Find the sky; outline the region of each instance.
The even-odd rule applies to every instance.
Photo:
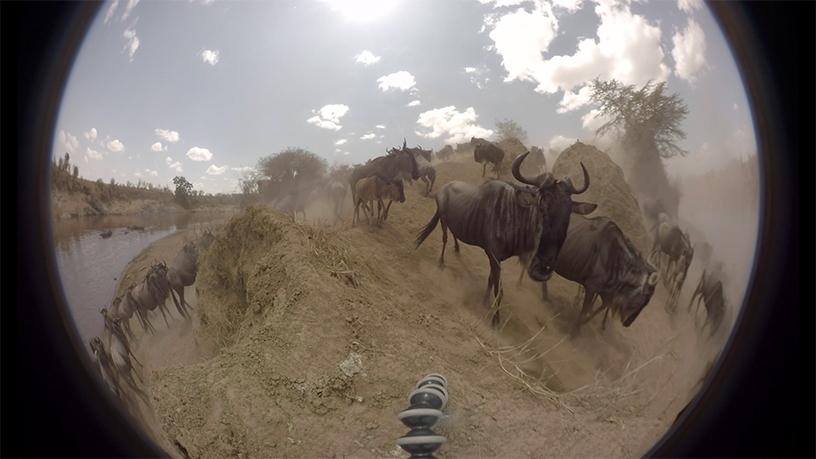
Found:
[[[528,145],[563,148],[578,140],[590,143],[601,120],[595,117],[587,83],[596,77],[640,85],[649,80],[665,81],[669,92],[679,94],[690,110],[683,127],[688,137],[679,143],[689,155],[665,162],[670,176],[700,175],[732,159],[755,154],[756,146],[748,101],[735,62],[713,16],[700,0],[443,0],[285,0],[262,2],[209,0],[171,1],[115,0],[102,5],[85,38],[66,86],[53,143],[54,156],[69,152],[84,178],[135,182],[141,180],[169,187],[174,176],[182,175],[205,193],[238,192],[238,179],[264,157],[294,145],[315,152],[331,164],[360,163],[406,141],[439,150],[445,143],[464,142],[472,136],[493,138],[497,120],[513,119],[528,132]]]

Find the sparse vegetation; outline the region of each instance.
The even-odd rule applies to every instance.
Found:
[[[195,195],[193,190],[193,186],[184,176],[177,176],[173,178],[173,183],[175,187],[174,197],[176,202],[185,209],[190,209],[192,206],[191,197]]]
[[[527,139],[527,132],[515,121],[508,119],[497,121],[495,126],[496,136],[496,142],[502,142],[514,139],[523,144]]]

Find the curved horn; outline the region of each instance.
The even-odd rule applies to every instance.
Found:
[[[652,272],[647,279],[648,285],[652,286],[656,285],[656,284],[658,280],[658,276],[657,272]]]
[[[520,170],[521,164],[530,152],[528,151],[513,160],[511,168],[513,177],[520,182],[525,184],[537,186],[539,184],[532,180],[525,178],[522,174]]]
[[[584,186],[580,189],[576,189],[572,183],[571,179],[567,179],[566,183],[568,186],[570,194],[580,194],[586,191],[590,184],[590,180],[589,175],[585,167],[582,162],[580,164],[583,172]]]

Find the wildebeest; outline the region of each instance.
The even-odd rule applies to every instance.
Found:
[[[488,163],[492,164],[497,178],[499,176],[501,165],[505,155],[504,151],[493,143],[481,138],[471,137],[471,143],[474,148],[474,160],[478,163],[483,163],[483,172],[482,177],[484,177],[486,172],[486,167]]]
[[[649,259],[655,259],[657,266],[662,270],[664,282],[669,291],[669,299],[666,306],[668,310],[673,312],[676,306],[676,302],[685,280],[694,255],[694,250],[687,235],[676,225],[663,221],[657,225],[653,247]]]
[[[167,279],[167,268],[166,264],[162,262],[151,266],[143,280],[126,291],[120,305],[121,310],[126,311],[134,311],[141,323],[144,330],[154,332],[155,330],[152,325],[148,316],[148,311],[152,311],[158,308],[162,314],[167,325],[170,326],[166,315],[170,313],[166,308],[165,302],[171,290]]]
[[[316,200],[318,196],[319,190],[315,188],[313,183],[309,185],[303,185],[293,188],[286,192],[272,203],[272,207],[291,216],[292,220],[296,221],[298,212],[302,214],[305,221],[306,217],[306,209],[310,203]]]
[[[386,199],[391,200],[395,200],[401,203],[405,201],[404,188],[401,180],[386,181],[376,176],[362,178],[357,182],[355,192],[356,199],[352,224],[355,224],[359,219],[359,209],[362,205],[370,225],[373,214],[373,203],[377,202],[377,213],[376,224],[380,225],[384,219],[385,206],[383,201]]]
[[[195,281],[197,273],[198,259],[198,250],[193,242],[188,242],[183,247],[181,251],[175,256],[167,270],[167,281],[170,287],[176,294],[178,298],[171,294],[171,297],[177,309],[182,316],[189,319],[190,315],[187,309],[192,307],[186,301],[184,297],[184,287],[192,285]]]
[[[532,146],[531,149],[530,160],[533,166],[541,173],[547,172],[546,157],[542,148],[536,146]]]
[[[441,161],[448,161],[452,157],[454,153],[454,148],[450,145],[446,145],[436,153],[436,157]]]
[[[618,312],[624,328],[630,326],[652,297],[658,278],[655,268],[645,261],[639,252],[613,221],[604,217],[578,217],[570,224],[555,265],[555,272],[564,278],[580,284],[584,290],[584,302],[575,325],[575,331],[604,308],[605,310],[602,326],[604,330],[609,311]],[[591,313],[592,306],[599,295],[603,303],[598,309]],[[546,280],[543,284],[543,293],[547,297]]]
[[[447,242],[447,230],[450,229],[454,239],[455,251],[459,251],[458,240],[482,248],[487,256],[490,264],[490,274],[483,302],[489,306],[491,287],[498,306],[501,300],[501,262],[510,257],[533,253],[528,269],[529,276],[536,281],[546,281],[553,271],[560,248],[566,236],[570,213],[586,214],[598,207],[594,204],[571,201],[571,195],[583,193],[590,186],[590,177],[585,167],[581,164],[584,181],[583,187],[577,190],[571,180],[557,180],[550,174],[543,174],[531,179],[523,176],[519,169],[528,152],[513,160],[512,175],[520,182],[530,186],[522,186],[498,180],[491,180],[479,186],[457,181],[446,184],[435,195],[437,210],[427,225],[417,234],[416,241],[417,248],[430,234],[437,224],[441,223],[443,245],[439,260],[440,267],[444,265],[444,253]],[[494,327],[500,321],[497,307],[492,319]]]
[[[695,312],[699,311],[700,303],[703,302],[706,312],[706,318],[702,327],[703,331],[708,325],[710,329],[710,336],[714,335],[721,324],[724,317],[725,309],[725,300],[722,282],[718,275],[718,271],[708,272],[704,270],[689,303],[688,310],[690,312],[696,299],[697,305]]]
[[[419,173],[415,155],[406,150],[405,140],[401,150],[393,149],[386,155],[375,158],[365,164],[357,166],[352,170],[349,178],[349,182],[352,193],[352,201],[356,203],[355,186],[358,181],[363,178],[373,176],[377,176],[386,181],[390,181],[409,178],[415,180],[419,180]]]
[[[334,179],[330,179],[326,184],[324,190],[332,203],[333,211],[335,218],[340,218],[342,214],[343,203],[344,203],[347,191],[347,186],[344,182]]]
[[[423,156],[418,156],[416,159],[418,167],[420,178],[425,184],[425,189],[424,193],[426,196],[429,195],[433,187],[436,177],[436,173],[435,169],[430,162],[426,160]]]
[[[124,380],[130,388],[147,402],[147,397],[143,390],[139,387],[133,377],[133,369],[128,354],[123,354],[105,345],[105,341],[98,337],[93,337],[89,342],[97,368],[103,380],[119,399],[123,399],[126,395],[119,380]]]

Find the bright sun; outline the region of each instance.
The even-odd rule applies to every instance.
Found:
[[[322,0],[329,5],[332,10],[341,12],[346,19],[353,22],[362,23],[368,23],[379,19],[385,16],[389,13],[396,7],[399,0]]]

